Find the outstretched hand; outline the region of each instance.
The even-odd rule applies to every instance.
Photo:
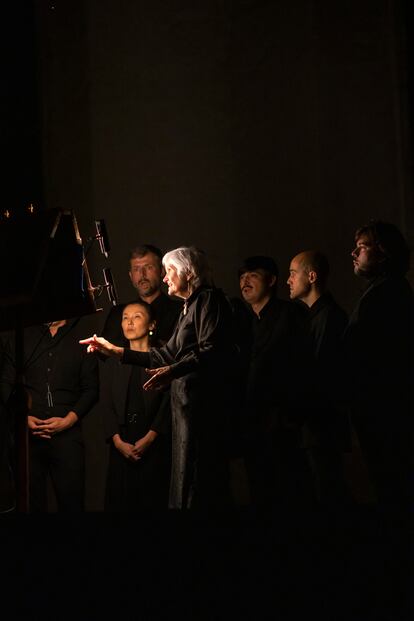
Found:
[[[93,336],[79,341],[80,344],[88,345],[87,350],[88,353],[92,353],[96,351],[107,356],[117,356],[122,357],[124,350],[124,348],[116,346],[111,343],[102,337],[98,337],[95,333]]]
[[[172,379],[171,366],[165,366],[154,369],[145,369],[146,372],[151,376],[150,379],[145,382],[143,386],[143,390],[160,390],[166,387],[171,383]]]

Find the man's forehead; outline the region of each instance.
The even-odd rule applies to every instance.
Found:
[[[366,233],[363,233],[356,237],[356,241],[355,239],[357,245],[372,245],[373,241],[371,236]]]
[[[303,255],[298,255],[292,259],[290,265],[290,270],[295,271],[299,271],[305,268],[304,267],[303,261],[304,257]]]
[[[240,277],[248,275],[250,276],[253,275],[265,276],[265,275],[270,273],[265,270],[266,269],[261,268],[257,268],[253,270],[247,270],[240,273]]]

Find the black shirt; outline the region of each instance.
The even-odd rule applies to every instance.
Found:
[[[64,417],[70,411],[74,411],[80,419],[91,409],[98,399],[99,393],[98,365],[96,357],[88,354],[85,347],[79,344],[79,340],[82,336],[78,320],[70,320],[58,330],[53,338],[47,325],[36,326],[24,329],[24,385],[31,396],[32,402],[30,414],[41,419],[57,416]],[[5,347],[4,366],[1,379],[2,394],[6,399],[12,390],[15,380],[15,365],[14,342],[10,338]]]
[[[308,373],[311,362],[311,355],[307,325],[306,315],[303,309],[293,302],[281,300],[275,296],[270,299],[258,316],[253,313],[253,338],[246,397],[246,420],[256,424],[263,424],[271,414],[278,411],[285,416],[298,420],[302,415],[302,410],[306,392]]]

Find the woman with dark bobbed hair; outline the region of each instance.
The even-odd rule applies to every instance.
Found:
[[[211,273],[205,253],[194,247],[180,247],[164,254],[163,261],[166,273],[164,281],[168,286],[168,294],[185,300],[173,335],[162,348],[151,348],[149,352],[138,352],[118,347],[96,335],[80,342],[88,345],[88,352],[98,351],[108,356],[118,356],[123,363],[145,367],[150,377],[144,385],[144,390],[161,390],[171,384],[172,438],[172,468],[169,501],[169,508],[217,509],[225,507],[229,501],[228,452],[228,425],[227,416],[229,411],[231,376],[236,349],[233,338],[231,306],[223,291],[213,285]]]
[[[137,366],[121,364],[119,359],[112,358],[107,360],[105,371],[105,381],[101,382],[101,400],[105,437],[109,445],[109,457],[106,481],[105,512],[116,512],[165,509],[168,505],[168,491],[170,473],[171,423],[170,400],[169,391],[155,392],[148,392],[141,390],[146,378],[144,370]],[[121,327],[127,348],[135,351],[148,352],[150,348],[150,335],[156,326],[153,307],[144,301],[140,300],[124,307],[122,314]]]

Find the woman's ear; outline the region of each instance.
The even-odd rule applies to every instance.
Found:
[[[156,326],[156,322],[154,321],[152,321],[149,326],[149,335],[152,336],[155,330]]]

